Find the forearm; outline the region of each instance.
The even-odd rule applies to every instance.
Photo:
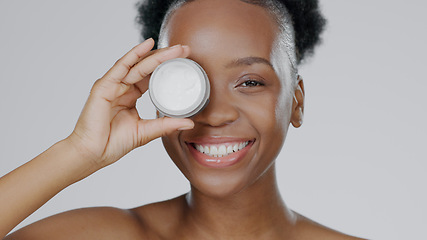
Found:
[[[0,239],[23,220],[64,188],[88,176],[97,170],[113,163],[132,150],[145,144],[156,138],[181,130],[187,130],[194,127],[194,122],[190,119],[159,118],[147,120],[141,119],[135,107],[137,99],[148,89],[148,81],[147,76],[161,63],[170,59],[187,57],[190,53],[188,46],[177,45],[166,49],[150,52],[154,45],[153,39],[149,39],[135,47],[125,55],[101,78],[97,80],[85,105],[73,132],[67,139],[56,144],[34,159],[0,179]]]
[[[32,160],[6,175],[0,179],[0,238],[2,238],[18,224],[63,189],[85,177],[93,173],[96,169],[92,167],[92,164],[82,157],[76,148],[66,140],[57,143],[47,150]]]

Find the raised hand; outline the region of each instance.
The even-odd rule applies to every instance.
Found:
[[[147,90],[149,75],[159,64],[167,60],[180,57],[187,57],[190,52],[189,47],[179,45],[168,48],[152,51],[154,42],[151,38],[135,47],[119,60],[115,64],[106,74],[95,83],[74,130],[70,136],[54,145],[32,160],[4,176],[0,178],[0,240],[19,223],[59,192],[68,186],[86,177],[96,171],[116,161],[133,149],[143,145],[156,138],[174,131],[194,128],[194,123],[189,119],[183,119],[161,118],[149,120],[144,120],[140,118],[135,107],[137,99]],[[32,237],[31,230],[24,230],[24,236],[28,232]]]
[[[162,118],[147,120],[141,119],[135,107],[137,99],[148,89],[148,82],[149,76],[160,63],[170,59],[189,56],[190,51],[189,47],[179,45],[150,52],[154,45],[153,39],[149,39],[135,47],[119,60],[115,64],[103,77],[96,81],[84,108],[73,132],[68,138],[84,158],[101,168],[114,162],[132,150],[168,133],[178,130],[191,129],[194,125],[190,119],[182,119]]]

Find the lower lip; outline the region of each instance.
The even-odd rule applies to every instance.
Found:
[[[188,147],[190,152],[196,161],[202,165],[206,167],[213,168],[223,168],[231,166],[241,161],[248,152],[252,146],[254,141],[251,141],[247,146],[239,151],[235,152],[223,157],[215,157],[209,156],[200,152],[193,147],[192,145],[187,143],[187,147]]]

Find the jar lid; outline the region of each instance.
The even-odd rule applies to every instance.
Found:
[[[210,90],[209,80],[206,73],[200,65],[190,59],[180,58],[169,60],[164,62],[157,67],[152,74],[149,83],[149,94],[152,102],[161,115],[178,118],[190,117],[201,111],[207,104],[209,100]]]

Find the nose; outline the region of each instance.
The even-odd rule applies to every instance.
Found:
[[[209,101],[208,105],[198,114],[193,117],[193,121],[204,125],[208,125],[214,127],[219,127],[227,125],[232,123],[239,118],[239,112],[232,98],[232,88],[231,90],[226,87],[217,86],[213,86],[212,81],[211,82],[211,87]]]

